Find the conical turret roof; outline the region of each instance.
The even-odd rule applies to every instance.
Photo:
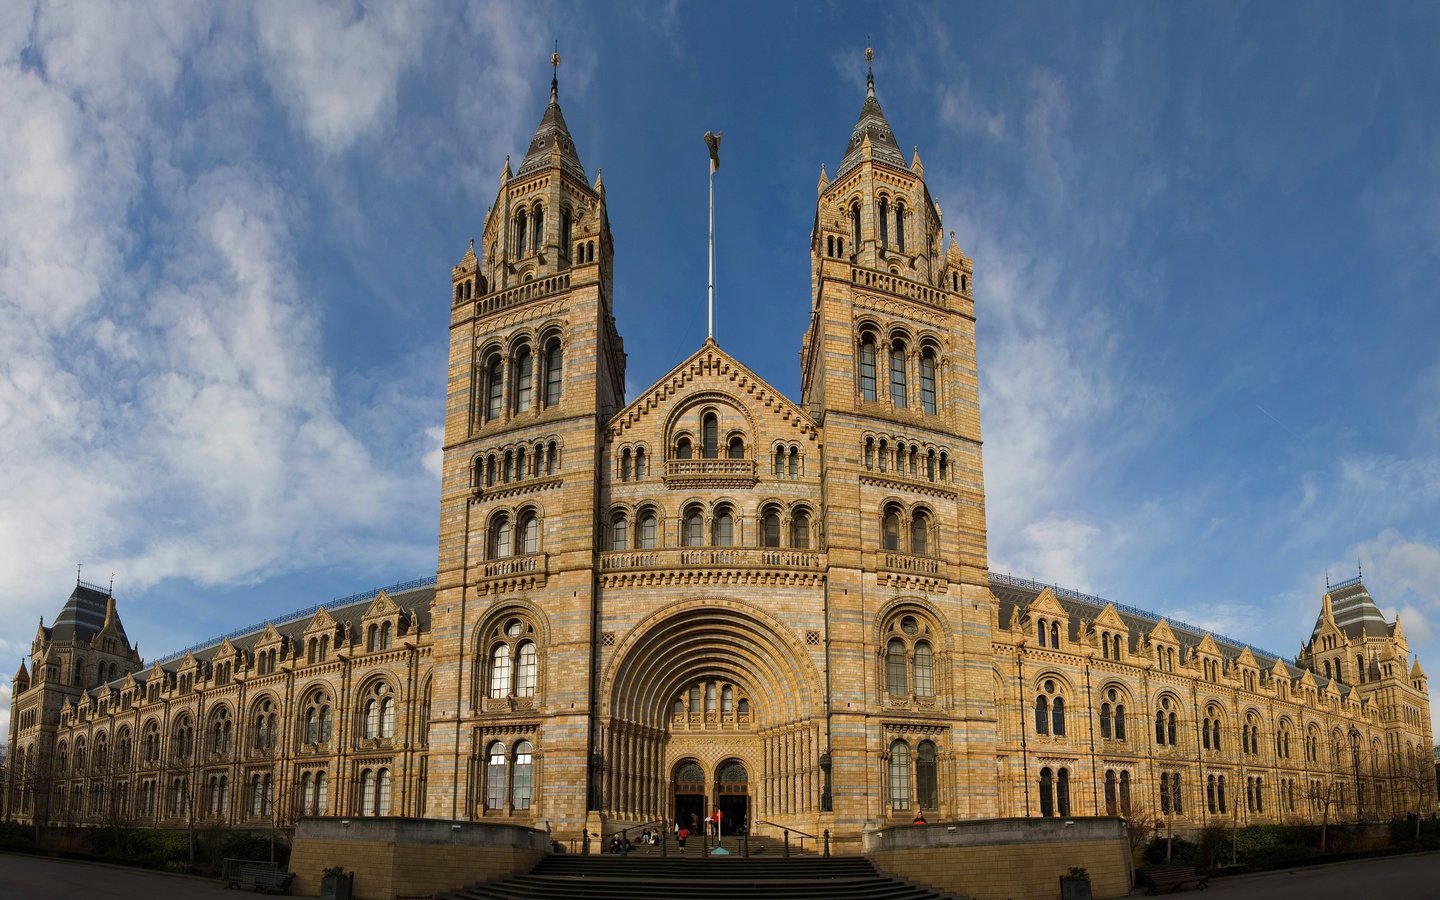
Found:
[[[553,148],[558,147],[562,168],[583,181],[588,182],[558,102],[558,81],[552,78],[550,100],[515,177],[522,177],[548,166]]]
[[[865,137],[869,137],[874,158],[901,168],[906,166],[904,155],[896,141],[875,94],[873,72],[867,74],[867,94],[846,151],[836,175],[837,180],[859,164],[863,156],[862,151]]]
[[[1389,634],[1389,625],[1360,578],[1356,577],[1331,587],[1326,599],[1335,624],[1348,638],[1357,639],[1366,633],[1377,636]],[[1322,610],[1312,633],[1312,638],[1319,634],[1325,622],[1327,604],[1322,604]]]

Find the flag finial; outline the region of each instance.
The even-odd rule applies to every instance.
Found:
[[[865,52],[865,56],[867,63],[867,97],[873,99],[875,95],[874,90],[873,65],[874,53],[873,46],[871,46],[870,36],[867,34],[867,46]]]

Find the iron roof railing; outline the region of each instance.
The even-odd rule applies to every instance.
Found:
[[[1117,611],[1152,622],[1158,623],[1162,619],[1172,626],[1200,635],[1209,634],[1217,640],[1235,647],[1249,647],[1254,655],[1266,657],[1284,662],[1292,666],[1296,665],[1293,658],[1274,653],[1244,641],[1237,640],[1209,629],[1200,627],[1176,618],[1158,614],[1071,589],[1006,574],[991,572],[988,577],[991,582],[1019,588],[1038,591],[1048,588],[1058,597],[1100,606],[1113,605]]]
[[[154,663],[162,666],[184,657],[188,653],[216,646],[227,640],[262,631],[268,624],[285,625],[314,616],[321,608],[334,609],[350,605],[354,603],[372,599],[382,591],[394,594],[434,585],[438,581],[435,575],[420,578],[356,593],[297,611],[229,632],[223,635],[197,643],[158,659]]]

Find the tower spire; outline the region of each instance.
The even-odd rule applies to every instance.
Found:
[[[555,42],[555,49],[551,56],[552,70],[553,68],[550,101],[553,104],[558,103],[558,67],[560,63],[560,56],[558,52],[558,38]]]
[[[865,51],[865,55],[867,62],[867,99],[875,99],[873,68],[874,49],[870,44],[870,38],[867,34],[867,47]]]

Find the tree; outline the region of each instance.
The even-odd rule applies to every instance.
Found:
[[[1327,850],[1328,823],[1331,807],[1339,801],[1343,786],[1337,778],[1329,777],[1320,777],[1310,779],[1306,793],[1312,814],[1318,810],[1322,814],[1320,846],[1320,851],[1323,855]]]
[[[1400,806],[1415,817],[1415,840],[1419,840],[1421,820],[1425,812],[1434,810],[1437,796],[1436,768],[1433,755],[1416,747],[1399,754],[1395,772]]]
[[[1132,852],[1132,856],[1137,852],[1148,846],[1153,836],[1161,825],[1152,808],[1137,798],[1132,797],[1128,808],[1122,807],[1122,818],[1126,825]]]

